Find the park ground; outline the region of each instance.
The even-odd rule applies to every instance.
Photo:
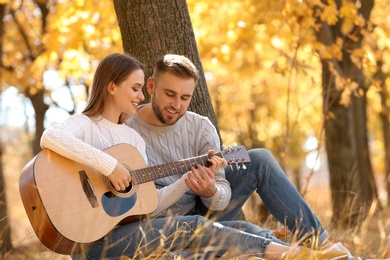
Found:
[[[336,229],[330,221],[332,214],[330,200],[330,192],[326,178],[319,178],[311,185],[304,197],[313,210],[330,233],[332,241],[341,242],[352,252],[354,256],[359,257],[364,260],[369,259],[390,259],[390,207],[385,207],[381,210],[377,210],[375,214],[370,214],[365,221],[351,228],[343,229]],[[7,190],[7,197],[9,217],[12,234],[13,250],[3,256],[3,260],[30,259],[47,259],[60,260],[65,259],[69,260],[69,256],[65,256],[54,253],[43,246],[39,241],[33,231],[26,214],[19,193],[19,188],[18,183],[20,171],[6,170]],[[264,228],[280,231],[284,228],[275,222],[271,217],[264,219],[259,219],[258,205],[259,201],[247,201],[244,207],[245,216],[247,220],[260,225]],[[383,186],[379,185],[380,189],[383,190]],[[379,181],[380,185],[384,181]]]

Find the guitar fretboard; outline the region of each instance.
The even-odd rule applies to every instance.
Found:
[[[210,164],[208,160],[209,156],[205,154],[204,156],[200,156],[176,162],[163,165],[154,166],[133,171],[132,177],[136,185],[137,184],[141,184],[147,182],[152,181],[156,179],[165,177],[177,174],[183,174],[190,170],[192,167],[196,167],[198,164],[204,166],[209,166]],[[213,154],[222,158],[222,153],[221,152]]]

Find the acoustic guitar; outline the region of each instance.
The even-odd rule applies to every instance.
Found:
[[[77,253],[87,248],[89,244],[103,237],[116,226],[125,223],[138,221],[155,210],[158,204],[158,195],[153,180],[176,174],[181,174],[185,173],[198,164],[209,167],[208,155],[201,156],[159,166],[147,167],[143,158],[136,148],[128,144],[119,144],[102,151],[112,156],[127,167],[131,175],[132,179],[130,186],[124,191],[118,192],[113,186],[107,177],[92,168],[66,158],[48,149],[44,149],[23,168],[19,183],[20,194],[27,214],[34,231],[41,242],[52,251],[62,254],[67,254]],[[249,156],[244,146],[237,146],[225,149],[215,155],[224,158],[231,166],[237,164],[237,167],[250,161]]]

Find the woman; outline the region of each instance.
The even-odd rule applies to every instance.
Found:
[[[41,139],[41,146],[79,163],[90,166],[108,177],[115,189],[119,191],[124,190],[130,185],[131,177],[127,168],[110,155],[102,151],[114,145],[121,143],[130,144],[137,148],[146,162],[145,143],[138,133],[124,124],[127,117],[135,114],[139,103],[144,99],[142,88],[144,84],[144,65],[130,55],[114,53],[109,55],[102,60],[96,71],[88,104],[82,114],[72,116],[62,123],[52,126],[45,131]],[[230,221],[219,224],[200,216],[179,216],[168,218],[156,218],[117,226],[108,234],[91,245],[87,252],[73,255],[72,259],[118,259],[122,256],[135,257],[143,257],[162,249],[179,252],[184,257],[188,256],[204,258],[216,254],[220,255],[227,254],[232,257],[245,255],[263,257],[267,259],[279,259],[286,253],[290,259],[305,259],[315,251],[290,246],[272,237],[267,238],[262,236],[263,232],[259,227],[247,222]],[[198,169],[205,174],[212,174],[221,167],[226,166],[226,160],[215,156],[210,158],[212,165],[208,168],[198,165]],[[169,190],[173,187],[167,187],[158,191],[159,199],[169,196]],[[194,172],[190,171],[182,176],[184,182],[188,182]],[[328,260],[330,255],[318,251],[315,256],[323,256]]]

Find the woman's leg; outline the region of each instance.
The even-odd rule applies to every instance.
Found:
[[[271,239],[264,238],[260,236],[252,234],[213,222],[201,216],[178,216],[148,220],[138,223],[133,223],[121,226],[115,229],[103,238],[94,243],[92,247],[86,252],[87,259],[117,259],[122,255],[133,257],[143,258],[156,250],[162,249],[170,251],[184,250],[189,254],[214,254],[223,255],[229,253],[229,256],[252,256],[265,257],[264,253],[270,243],[283,251],[289,250],[290,247],[272,242]],[[81,255],[73,255],[72,259],[80,259]]]

